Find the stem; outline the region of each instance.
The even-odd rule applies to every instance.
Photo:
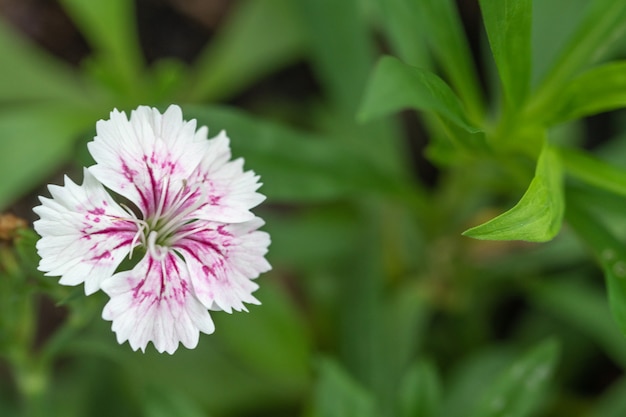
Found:
[[[24,415],[28,417],[43,417],[49,414],[49,410],[45,407],[45,395],[49,381],[49,375],[47,363],[40,360],[36,356],[26,353],[21,355],[21,359],[13,362],[17,386],[22,396]]]

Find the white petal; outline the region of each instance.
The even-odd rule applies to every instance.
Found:
[[[251,220],[255,217],[249,210],[261,203],[266,197],[256,192],[261,185],[259,178],[251,171],[243,172],[243,159],[231,160],[230,142],[224,130],[217,137],[206,141],[205,155],[191,182],[201,183],[204,188],[206,203],[193,213],[195,217],[206,220],[220,222],[243,222]]]
[[[270,243],[269,234],[255,229],[264,224],[261,219],[256,218],[249,222],[234,224],[221,224],[199,221],[188,226],[192,227],[204,222],[204,229],[185,237],[174,244],[174,249],[181,253],[188,267],[195,296],[208,308],[217,308],[230,313],[233,309],[238,311],[246,310],[244,303],[259,304],[259,301],[251,294],[259,287],[253,280],[261,273],[268,271],[271,267],[265,258]]]
[[[204,155],[205,144],[196,140],[195,133],[196,121],[184,122],[179,106],[171,106],[162,116],[157,109],[141,106],[137,110],[133,111],[129,121],[123,112],[113,111],[109,120],[97,122],[97,135],[88,145],[89,150],[97,164],[89,168],[93,175],[107,187],[129,199],[142,211],[145,217],[153,215],[163,201],[168,202],[181,188],[196,169]]]
[[[66,177],[64,187],[52,185],[48,187],[53,199],[40,197],[41,205],[33,209],[41,218],[34,222],[34,228],[42,238],[37,243],[37,250],[41,258],[39,269],[52,276],[60,276],[60,283],[66,285],[76,285],[85,282],[85,293],[90,294],[98,290],[102,281],[112,276],[115,270],[122,260],[129,252],[137,227],[133,222],[124,219],[129,215],[115,203],[98,181],[85,169],[83,185],[79,186]]]
[[[118,273],[103,283],[102,288],[111,298],[103,310],[103,318],[112,321],[112,329],[116,333],[119,344],[128,340],[132,349],[145,351],[147,345],[150,341],[159,352],[173,353],[181,343],[188,348],[193,348],[197,345],[200,331],[209,334],[214,331],[214,325],[207,310],[193,295],[187,269],[183,261],[175,253],[168,253],[163,260],[157,260],[147,255],[131,270]]]

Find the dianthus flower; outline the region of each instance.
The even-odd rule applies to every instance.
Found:
[[[142,106],[133,111],[128,120],[125,113],[114,110],[107,121],[101,120],[96,125],[97,135],[87,146],[96,163],[84,170],[84,181],[80,186],[65,176],[64,186],[49,185],[50,198],[40,197],[41,205],[33,209],[41,217],[33,225],[41,237],[36,246],[41,259],[39,269],[50,276],[59,276],[61,284],[74,286],[83,283],[87,296],[101,289],[111,297],[103,311],[102,318],[109,320],[120,344],[128,341],[133,350],[144,350],[151,341],[159,352],[173,353],[180,343],[191,349],[197,345],[200,331],[209,334],[215,330],[208,310],[246,310],[244,303],[260,304],[252,294],[259,286],[252,280],[271,268],[265,257],[270,241],[268,233],[256,230],[265,223],[249,211],[264,200],[264,196],[255,191],[260,187],[259,177],[250,171],[243,172],[243,159],[231,160],[229,140],[224,131],[209,140],[206,126],[196,130],[196,120],[184,121],[180,107],[172,105],[161,115],[157,109]],[[130,258],[130,266],[124,268],[123,259]]]

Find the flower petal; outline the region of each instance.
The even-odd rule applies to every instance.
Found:
[[[204,156],[205,144],[196,137],[196,121],[183,122],[181,108],[172,104],[162,116],[157,109],[141,106],[131,112],[130,121],[126,117],[126,113],[113,110],[108,121],[101,120],[96,124],[97,136],[88,145],[89,150],[97,164],[89,168],[93,175],[107,187],[129,199],[140,209],[146,218],[156,214],[159,208],[171,204],[177,193],[183,187]]]
[[[207,141],[203,160],[195,173],[195,178],[190,181],[202,184],[204,188],[206,203],[192,214],[197,218],[219,222],[242,222],[252,220],[255,216],[250,210],[265,200],[265,196],[256,192],[261,185],[259,177],[251,171],[243,171],[243,159],[238,159],[231,161],[230,141],[225,132],[221,131],[218,136]]]
[[[137,228],[136,224],[126,218],[130,216],[110,197],[104,188],[88,171],[84,169],[84,181],[80,187],[66,176],[64,186],[51,185],[49,188],[52,198],[40,197],[41,205],[33,209],[41,218],[33,223],[36,231],[42,238],[37,242],[37,249],[41,259],[38,269],[51,276],[60,276],[60,283],[66,285],[77,285],[84,282],[86,295],[98,290],[105,279],[110,278],[124,257],[129,253]]]
[[[195,295],[207,308],[223,310],[227,312],[246,310],[244,303],[261,304],[252,294],[259,286],[252,280],[272,268],[265,258],[270,242],[269,234],[256,230],[264,224],[260,217],[248,222],[235,224],[222,224],[199,221],[191,224],[186,227],[198,227],[198,223],[204,223],[202,229],[179,240],[173,245],[175,250],[181,253],[187,264]]]
[[[119,273],[103,283],[102,288],[111,298],[105,307],[102,315],[104,319],[112,321],[112,329],[117,335],[117,339],[120,344],[127,340],[134,351],[140,349],[144,352],[148,343],[152,342],[158,351],[172,353],[177,349],[179,342],[188,348],[196,347],[199,337],[199,331],[209,334],[214,331],[214,325],[207,310],[194,296],[191,291],[188,271],[183,261],[174,252],[169,252],[161,261],[146,255],[132,270]]]

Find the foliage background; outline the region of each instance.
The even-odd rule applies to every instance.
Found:
[[[84,145],[93,138],[95,122],[114,108],[128,111],[143,103],[163,108],[174,102],[215,133],[224,127],[232,138],[233,152],[262,177],[268,201],[257,210],[273,240],[269,258],[275,270],[260,278],[262,306],[252,306],[249,314],[213,314],[218,330],[191,352],[182,348],[172,356],[132,352],[127,345],[119,346],[100,312],[106,300],[100,295],[84,297],[81,288],[66,288],[36,272],[35,234],[18,220],[3,216],[0,252],[0,415],[91,416],[400,416],[404,417],[571,416],[618,417],[626,414],[626,354],[625,251],[626,143],[623,107],[626,103],[625,4],[620,0],[480,0],[241,0],[237,1],[5,0],[0,3],[0,209],[32,223],[32,209],[47,183],[60,183],[65,172],[78,182],[82,167],[92,163]]]

